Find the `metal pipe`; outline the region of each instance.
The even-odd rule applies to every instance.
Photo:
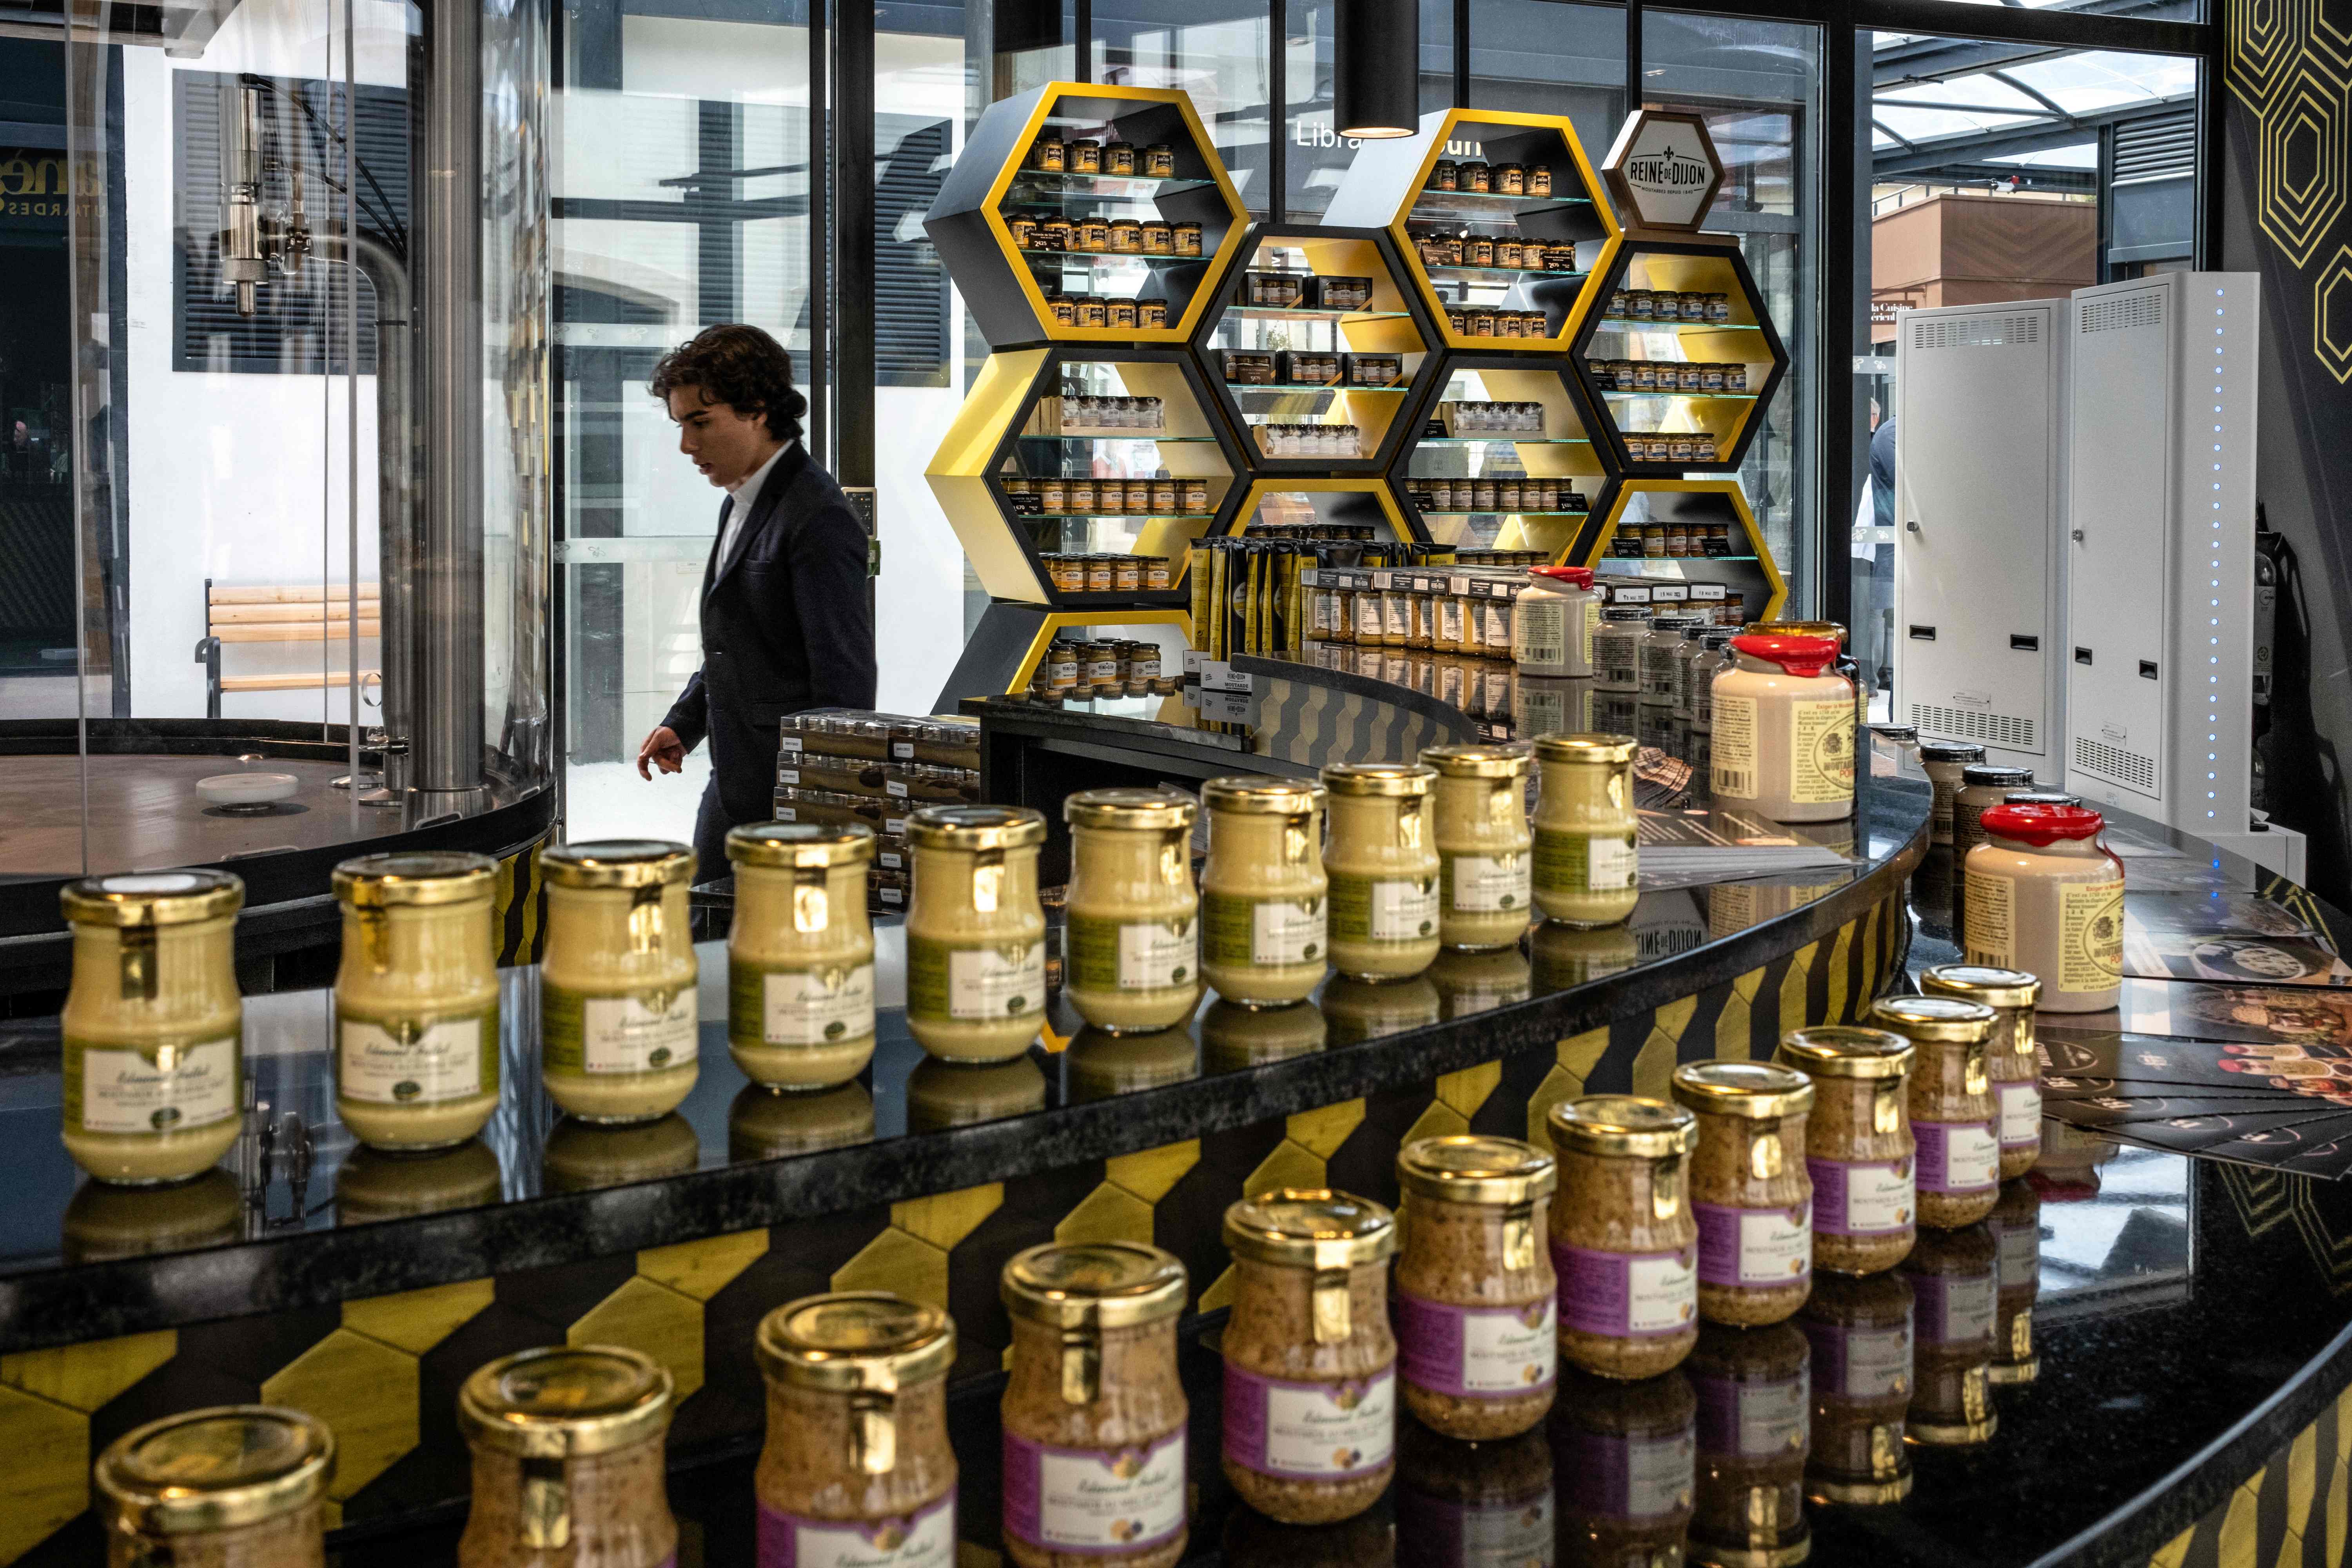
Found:
[[[236,88],[235,134],[227,163],[226,227],[222,237],[222,275],[234,287],[239,317],[251,318],[257,313],[257,286],[266,281],[267,270],[260,245],[258,204],[261,177],[261,89],[248,82]]]
[[[481,453],[484,438],[484,363],[480,319],[483,193],[481,23],[479,0],[432,0],[426,16],[423,189],[418,225],[424,450],[421,547],[414,563],[415,687],[410,730],[418,810],[425,816],[478,805],[485,782],[484,558]]]

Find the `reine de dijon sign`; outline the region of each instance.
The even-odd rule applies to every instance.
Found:
[[[1601,172],[1629,226],[1650,229],[1695,230],[1701,226],[1722,183],[1722,166],[1703,120],[1694,113],[1644,109],[1629,117],[1608,154]]]

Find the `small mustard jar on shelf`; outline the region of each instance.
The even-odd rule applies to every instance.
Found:
[[[475,1135],[496,1110],[499,1089],[499,991],[492,923],[497,862],[484,856],[445,850],[362,856],[336,866],[331,882],[341,908],[342,944],[335,991],[336,1112],[362,1144],[389,1151],[417,1151],[457,1145]]]
[[[819,1090],[847,1083],[864,1069],[873,1054],[876,1034],[874,940],[866,908],[866,879],[876,847],[869,826],[775,822],[738,827],[728,834],[725,846],[735,877],[736,908],[729,936],[729,1048],[737,1066],[757,1085],[783,1091]]]
[[[298,1410],[241,1405],[189,1411],[144,1424],[114,1441],[97,1460],[92,1475],[111,1568],[174,1564],[216,1568],[310,1568],[323,1562],[324,1498],[336,1464],[336,1440],[325,1424]]]
[[[931,1055],[950,1061],[994,1062],[1022,1056],[1036,1037],[1045,1017],[1045,921],[1038,894],[1037,859],[1045,834],[1045,819],[1035,810],[989,805],[940,805],[920,807],[908,819],[908,835],[915,858],[912,899],[907,919],[907,1020],[918,1042]]]
[[[458,1394],[458,1423],[472,1451],[472,1508],[457,1552],[457,1568],[671,1568],[679,1533],[667,1500],[664,1454],[675,1389],[670,1373],[642,1352],[585,1344],[527,1350],[490,1362],[467,1377]]]
[[[234,927],[245,889],[239,878],[215,870],[188,870],[98,877],[69,883],[60,898],[73,937],[72,979],[60,1020],[63,1040],[63,1142],[76,1163],[100,1181],[132,1185],[184,1181],[210,1169],[235,1144],[242,1125],[242,1008],[234,969]]]
[[[1116,1033],[1162,1030],[1191,1017],[1201,989],[1198,925],[1199,896],[1193,885],[1190,845],[1198,805],[1173,790],[1114,788],[1076,792],[1064,802],[1072,838],[1072,874],[1067,899],[1066,990],[1070,1003],[1089,1025]]]
[[[1376,982],[1407,978],[1424,971],[1439,951],[1439,858],[1431,819],[1431,788],[1438,775],[1433,767],[1417,763],[1335,763],[1320,770],[1331,822],[1324,865],[1329,880],[1329,943],[1332,963],[1344,976]]]
[[[691,941],[687,896],[694,868],[694,853],[684,845],[655,840],[608,840],[551,847],[539,857],[549,900],[546,947],[541,969],[542,1067],[550,1095],[565,1114],[593,1122],[637,1122],[654,1121],[674,1110],[692,1089],[698,1072],[698,969]]]

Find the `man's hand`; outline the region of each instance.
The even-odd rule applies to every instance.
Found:
[[[650,780],[649,763],[667,774],[680,773],[687,749],[675,732],[667,726],[657,726],[645,740],[641,745],[636,763],[641,778]]]

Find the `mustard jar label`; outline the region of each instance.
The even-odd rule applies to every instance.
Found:
[[[349,1017],[338,1018],[337,1093],[352,1100],[382,1104],[432,1104],[498,1091],[498,1069],[496,1013],[421,1025],[410,1020],[390,1024]]]
[[[853,965],[830,964],[802,970],[763,970],[738,964],[730,989],[730,1036],[755,1038],[769,1046],[817,1047],[862,1038],[875,1033],[875,980],[871,962]]]
[[[2121,879],[2095,883],[2071,883],[2062,886],[2060,902],[2060,942],[2058,989],[2077,992],[2102,991],[2119,984],[2121,979],[2124,884]]]
[[[1441,902],[1444,909],[1454,912],[1481,913],[1525,910],[1531,901],[1532,858],[1528,852],[1508,851],[1495,855],[1445,854],[1441,861]]]
[[[551,984],[542,988],[542,1056],[547,1068],[598,1075],[664,1070],[697,1059],[698,997],[693,985],[626,996],[588,996]]]
[[[1636,886],[1638,854],[1634,832],[1595,835],[1538,828],[1535,835],[1535,882],[1553,892],[1622,891]]]
[[[1419,940],[1435,934],[1438,913],[1438,878],[1370,879],[1334,871],[1329,876],[1329,925],[1332,935],[1344,940],[1381,942]]]
[[[1842,696],[1834,700],[1795,701],[1788,705],[1791,772],[1790,797],[1794,804],[1826,804],[1847,800],[1853,797],[1854,775],[1854,708],[1851,699]]]
[[[65,1123],[89,1132],[153,1134],[181,1132],[216,1123],[239,1112],[238,1037],[230,1036],[184,1046],[160,1046],[150,1050],[66,1044]]]
[[[908,1011],[919,1016],[962,1021],[995,1021],[1043,1013],[1045,1002],[1044,942],[994,944],[973,948],[951,948],[933,939],[908,938]]]
[[[1123,921],[1073,913],[1066,921],[1071,984],[1088,990],[1131,991],[1163,989],[1192,984],[1198,973],[1198,934],[1195,916],[1160,921]]]
[[[1758,744],[1759,710],[1756,699],[1718,691],[1715,699],[1711,749],[1711,793],[1719,798],[1750,800],[1759,797],[1760,781]]]

